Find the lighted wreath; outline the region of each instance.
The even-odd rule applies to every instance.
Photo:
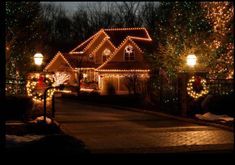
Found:
[[[129,45],[125,47],[125,51],[128,55],[129,54],[133,53],[133,47],[130,45]]]
[[[26,89],[27,87],[27,94],[32,97],[34,101],[42,101],[44,97],[44,92],[47,87],[51,86],[54,82],[53,78],[52,77],[48,75],[44,75],[34,74],[35,75],[31,75],[31,76],[27,82]],[[51,90],[48,90],[46,98],[51,98],[54,92],[54,89],[49,89]]]
[[[192,76],[189,80],[187,84],[187,91],[188,95],[189,95],[195,99],[199,99],[198,98],[203,96],[207,94],[208,94],[209,91],[207,86],[206,84],[206,80],[202,78],[199,76]]]

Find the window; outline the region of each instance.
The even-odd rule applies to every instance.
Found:
[[[106,48],[103,52],[102,54],[103,62],[104,62],[110,57],[111,53],[111,51],[110,50]]]
[[[133,47],[130,45],[129,45],[125,47],[124,56],[125,61],[134,61],[135,60],[135,56]]]
[[[92,61],[93,61],[94,58],[92,54],[89,55],[89,60]]]

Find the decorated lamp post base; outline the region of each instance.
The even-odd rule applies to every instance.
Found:
[[[188,116],[188,115],[191,110],[191,109],[190,105],[194,102],[195,102],[200,98],[207,95],[209,93],[209,89],[206,83],[206,79],[207,73],[205,72],[181,72],[179,73],[178,74],[178,88],[179,104],[179,108],[181,112],[180,112],[182,116]]]
[[[63,90],[65,86],[62,84],[61,85],[54,87],[55,86],[51,86],[47,88],[46,89],[44,93],[44,121],[46,124],[46,105],[47,91],[51,89],[59,90]],[[54,104],[53,106],[54,102],[54,99],[52,99],[52,107],[54,107]],[[54,114],[54,109],[52,110],[53,112]]]

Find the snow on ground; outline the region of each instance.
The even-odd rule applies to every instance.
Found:
[[[19,143],[24,142],[28,142],[41,139],[41,138],[45,136],[43,135],[25,135],[21,136],[15,135],[6,135],[6,141],[8,142]]]
[[[46,136],[44,135],[25,135],[21,136],[15,135],[6,135],[6,148],[14,147],[19,144],[25,143],[38,140]]]
[[[201,120],[214,121],[219,121],[223,123],[229,122],[233,122],[234,120],[234,118],[227,115],[218,115],[208,112],[206,113],[202,114],[204,115],[200,114],[196,114],[195,117]]]
[[[40,122],[44,120],[44,116],[39,116],[41,117],[38,117],[34,120],[30,122],[32,123],[36,123]],[[52,122],[52,120],[50,118],[46,117],[46,122],[47,124],[51,124]]]

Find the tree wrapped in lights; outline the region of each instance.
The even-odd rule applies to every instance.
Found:
[[[160,61],[160,63],[158,62],[159,67],[163,68],[167,73],[171,77],[176,77],[177,71],[184,70],[185,64],[185,57],[190,53],[196,53],[201,65],[200,67],[207,64],[210,60],[208,51],[208,47],[204,43],[207,39],[212,33],[212,27],[207,21],[204,16],[204,12],[201,8],[200,4],[196,2],[161,2],[159,8],[158,12],[158,16],[156,20],[157,24],[157,34],[156,39],[159,41],[155,52],[156,56],[156,61]]]
[[[214,61],[209,67],[209,71],[212,78],[233,78],[234,72],[233,73],[234,67],[234,60],[233,56],[234,50],[234,36],[233,27],[234,9],[233,2],[223,1],[225,2],[201,2],[201,6],[205,11],[205,17],[206,17],[213,28],[213,33],[211,37],[204,43],[210,48],[211,52],[211,53],[214,57]]]
[[[57,72],[53,75],[54,81],[53,86],[58,86],[62,84],[66,83],[66,80],[67,82],[70,78],[72,76],[68,73],[64,72]]]
[[[6,61],[6,77],[7,81],[16,79],[18,75],[15,73],[19,73],[20,79],[24,79],[26,73],[32,70],[32,61],[31,57],[34,53],[36,48],[40,45],[39,40],[41,39],[41,35],[38,33],[41,31],[40,27],[40,20],[41,22],[40,13],[40,6],[39,2],[12,2],[8,1],[10,2],[6,2],[5,33]],[[7,94],[11,95],[18,94],[17,91],[13,91]]]

